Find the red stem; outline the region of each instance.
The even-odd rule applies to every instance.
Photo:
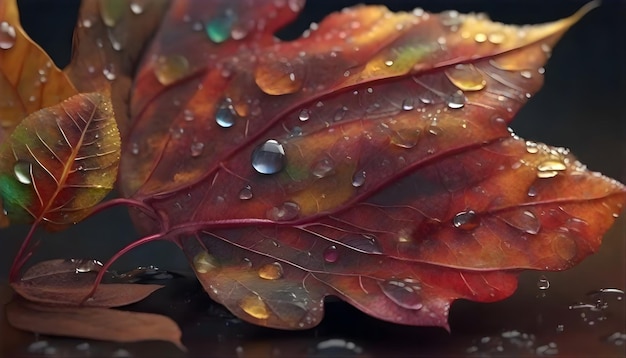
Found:
[[[30,256],[31,255],[26,255],[26,251],[32,239],[35,230],[39,223],[39,219],[32,224],[30,229],[18,251],[12,263],[9,275],[9,282],[15,282],[17,279],[21,268]],[[25,260],[22,256],[26,256]]]
[[[85,303],[89,298],[93,297],[98,287],[108,270],[114,262],[118,259],[123,255],[133,249],[144,244],[164,238],[166,233],[160,231],[159,233],[144,237],[136,241],[132,242],[114,254],[100,269],[96,277],[92,288],[88,294],[82,299],[81,305]]]

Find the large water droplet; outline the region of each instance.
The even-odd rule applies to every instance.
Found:
[[[538,280],[537,283],[537,287],[541,290],[546,290],[550,287],[550,283],[548,279],[543,275],[541,275]]]
[[[396,304],[404,308],[414,310],[420,310],[423,306],[423,300],[420,293],[421,289],[419,285],[411,279],[408,283],[406,280],[401,281],[397,280],[387,280],[379,284],[383,293]]]
[[[298,217],[299,213],[300,213],[300,209],[299,205],[293,202],[288,201],[278,206],[272,208],[267,211],[266,215],[268,219],[276,221],[283,221],[292,220]]]
[[[255,82],[262,91],[270,95],[283,95],[296,92],[302,88],[304,79],[300,68],[291,63],[287,62],[273,61],[275,62],[264,62],[258,65],[255,71]]]
[[[459,109],[465,106],[465,100],[466,102],[465,96],[463,92],[459,90],[450,95],[446,98],[446,102],[449,108],[454,109]]]
[[[299,114],[299,116],[298,116],[300,121],[306,121],[310,118],[310,114],[308,110],[306,109],[302,109]]]
[[[342,243],[355,249],[362,252],[376,254],[381,254],[382,250],[377,241],[375,237],[370,235],[365,235],[353,234],[355,235],[350,235],[340,240]]]
[[[365,183],[366,177],[366,172],[364,171],[357,171],[354,175],[352,179],[352,185],[355,187],[360,187]]]
[[[275,174],[282,170],[285,164],[285,152],[283,146],[278,141],[271,139],[259,146],[253,151],[251,160],[253,168],[259,173],[264,174]]]
[[[167,56],[159,56],[154,64],[154,73],[160,83],[166,86],[179,80],[188,74],[189,68],[189,63],[186,57],[179,55],[171,55]]]
[[[526,233],[534,235],[539,232],[541,227],[541,223],[535,214],[529,210],[514,210],[499,214],[499,217],[511,226],[520,230]]]
[[[193,142],[190,147],[190,152],[192,157],[199,157],[202,153],[204,149],[205,146],[203,142]]]
[[[339,257],[339,252],[336,246],[335,245],[331,245],[324,250],[323,255],[324,260],[329,263],[333,263],[337,261]]]
[[[240,190],[239,195],[239,199],[242,200],[249,200],[253,198],[253,194],[252,189],[250,185],[246,185],[245,187]]]
[[[14,174],[16,178],[19,182],[23,184],[28,185],[32,183],[32,167],[31,163],[22,160],[18,160],[14,165],[13,170],[14,170]]]
[[[11,48],[14,46],[16,38],[16,33],[15,28],[5,21],[0,23],[0,49],[6,50]]]
[[[420,131],[417,129],[403,129],[396,131],[392,132],[390,139],[391,144],[399,147],[408,149],[412,148],[416,146],[419,140],[420,136]]]
[[[414,99],[412,98],[408,98],[404,99],[401,106],[403,111],[409,111],[414,109]]]
[[[258,295],[246,296],[239,304],[239,307],[245,312],[254,318],[263,320],[269,318],[270,314],[266,304],[263,301]]]
[[[193,265],[196,271],[196,272],[204,274],[214,270],[218,268],[219,266],[217,259],[206,251],[202,251],[196,255],[193,259]]]
[[[473,65],[469,64],[461,64],[451,68],[447,69],[445,72],[446,75],[451,82],[461,90],[466,91],[475,91],[482,90],[486,85],[486,81],[481,74]]]
[[[480,218],[472,209],[467,211],[463,211],[456,214],[453,219],[453,225],[457,228],[464,230],[472,230],[480,225]]]
[[[275,280],[279,279],[283,277],[283,269],[281,263],[275,262],[270,264],[266,264],[259,268],[258,273],[259,277],[268,280]]]
[[[333,160],[329,157],[325,157],[318,161],[313,168],[311,172],[313,176],[319,178],[323,178],[333,174],[335,169],[335,164]]]
[[[220,16],[216,17],[211,20],[207,22],[205,27],[206,33],[210,40],[216,43],[221,43],[227,40],[231,33],[232,27],[234,20],[232,12],[228,12]]]
[[[233,126],[237,117],[237,115],[231,105],[227,106],[222,106],[216,111],[215,116],[215,120],[218,125],[223,128],[229,128]]]
[[[550,178],[555,177],[558,173],[567,169],[566,165],[562,162],[558,160],[548,160],[541,163],[537,166],[537,178]]]

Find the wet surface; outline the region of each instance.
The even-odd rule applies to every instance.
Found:
[[[152,278],[167,284],[167,288],[126,309],[167,314],[179,323],[183,331],[183,342],[189,349],[188,356],[219,357],[348,357],[468,356],[473,357],[511,356],[617,357],[626,355],[626,315],[624,294],[611,288],[624,289],[626,280],[626,220],[621,218],[605,237],[601,251],[567,272],[526,272],[521,274],[519,289],[511,298],[497,303],[485,304],[463,301],[454,302],[450,315],[451,334],[440,328],[401,326],[376,320],[341,302],[327,301],[325,318],[317,328],[296,332],[275,330],[251,325],[241,321],[210,300],[195,279],[186,276],[163,274]],[[600,171],[623,182],[626,178],[624,168],[626,148],[623,101],[626,89],[624,51],[613,43],[614,35],[626,33],[621,17],[625,9],[617,2],[605,1],[605,5],[589,14],[566,35],[556,48],[547,68],[545,87],[521,112],[512,126],[521,137],[568,147],[591,169]],[[161,342],[124,344],[36,335],[11,329],[1,316],[0,323],[0,357],[182,357],[187,355],[170,344]],[[32,261],[63,257],[86,257],[104,260],[136,235],[124,210],[113,209],[64,232],[52,234],[40,233],[38,237],[46,239]],[[452,8],[462,11],[486,11],[497,20],[516,23],[534,23],[568,16],[586,1],[569,1],[557,7],[546,6],[540,1],[513,1],[495,5],[486,1],[462,2],[457,0],[433,2],[386,1],[395,10],[421,7],[434,12]],[[167,243],[157,243],[132,252],[118,262],[116,268],[124,270],[141,265],[157,265],[165,270],[188,271],[183,255]],[[61,42],[49,31],[52,25],[38,19],[37,12],[42,10],[40,1],[24,1],[26,27],[31,26],[34,38],[50,48],[62,61],[69,48],[69,32]],[[6,285],[8,266],[27,228],[11,228],[0,233],[0,301],[5,302],[12,296]],[[306,14],[288,31],[297,33],[333,9],[354,4],[354,1],[334,1],[307,7]],[[72,12],[58,7],[59,15]]]

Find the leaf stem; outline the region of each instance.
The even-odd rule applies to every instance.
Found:
[[[135,208],[139,209],[143,213],[148,216],[155,221],[160,222],[160,219],[152,207],[148,205],[141,201],[134,200],[126,198],[115,198],[101,203],[95,206],[90,214],[91,215],[95,214],[112,207],[119,205],[124,205]]]
[[[26,261],[30,256],[25,253],[31,241],[35,231],[40,221],[41,220],[35,220],[32,225],[30,229],[25,238],[16,255],[11,266],[9,274],[9,282],[15,282],[18,277],[19,271]],[[22,257],[26,256],[26,258]]]
[[[136,241],[132,242],[114,254],[100,269],[94,281],[93,286],[89,293],[85,296],[81,302],[81,305],[94,295],[98,287],[108,270],[116,260],[131,250],[137,247],[150,242],[159,240],[165,238],[166,234],[165,232],[159,232],[159,233],[147,236],[140,239]]]

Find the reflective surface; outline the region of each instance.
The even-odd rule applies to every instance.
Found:
[[[211,302],[195,279],[182,277],[166,279],[168,287],[129,309],[168,314],[182,326],[184,343],[189,349],[189,356],[218,357],[305,357],[510,356],[626,356],[625,327],[626,318],[623,294],[610,291],[587,294],[605,288],[626,288],[626,220],[621,217],[607,235],[600,251],[573,269],[560,273],[523,272],[517,293],[505,301],[489,304],[458,301],[452,307],[450,318],[451,334],[440,328],[400,326],[376,320],[341,302],[327,302],[325,320],[315,329],[297,332],[281,331],[252,326],[233,317],[220,306]],[[516,133],[527,139],[569,147],[588,167],[625,182],[626,144],[624,100],[626,95],[624,50],[617,45],[615,34],[626,34],[626,26],[620,17],[625,8],[617,2],[606,1],[603,6],[589,14],[570,30],[556,48],[547,68],[545,86],[519,114],[513,124]],[[9,328],[3,318],[0,324],[0,357],[25,357],[166,357],[186,356],[172,345],[160,342],[122,344],[34,335]],[[44,240],[33,261],[60,257],[93,258],[103,261],[130,240],[137,238],[123,209],[114,209],[91,218],[66,231],[53,234],[39,232],[38,237]],[[552,7],[539,0],[498,2],[478,1],[381,1],[366,2],[386,3],[394,10],[422,7],[434,13],[448,8],[463,11],[487,11],[493,19],[515,23],[536,23],[568,16],[586,1],[568,1]],[[45,1],[23,1],[25,25],[35,39],[48,47],[59,62],[66,61],[72,27],[58,26],[60,17],[71,15],[70,1],[66,8]],[[132,252],[120,260],[115,267],[121,270],[152,264],[168,270],[184,271],[188,269],[185,258],[169,243],[156,243]],[[330,11],[357,2],[336,0],[307,6],[305,15],[281,35],[291,38]],[[5,280],[12,257],[28,228],[21,227],[0,231],[0,277]],[[11,295],[3,282],[1,296],[4,303]],[[43,18],[39,15],[48,10],[56,12]]]

